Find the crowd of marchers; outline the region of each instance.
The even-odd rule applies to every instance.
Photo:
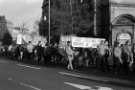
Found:
[[[113,46],[109,45],[108,41],[101,41],[100,46],[99,44],[97,48],[79,48],[72,48],[70,44],[69,46],[68,44],[68,48],[69,50],[66,50],[68,57],[69,63],[67,68],[69,69],[73,69],[73,67],[79,66],[83,66],[88,67],[92,65],[93,65],[97,68],[104,72],[108,72],[112,70],[115,74],[127,74],[134,71],[135,69],[135,65],[134,61],[135,57],[135,47],[133,45],[132,46],[128,40],[125,44],[121,44],[118,42],[114,42],[114,44]],[[69,49],[70,46],[71,48],[72,49]],[[69,54],[73,53],[72,54],[72,55]]]
[[[8,46],[1,46],[0,49],[0,55],[14,60],[25,61],[31,61],[36,63],[39,64],[43,63],[44,64],[56,64],[61,65],[59,64],[66,65],[66,68],[72,70],[78,68],[84,67],[88,68],[92,66],[101,70],[105,72],[113,70],[112,71],[117,74],[120,73],[129,73],[135,71],[135,62],[134,64],[135,56],[135,47],[128,42],[128,40],[125,44],[121,44],[117,42],[115,42],[113,46],[109,45],[108,42],[109,41],[101,41],[97,48],[78,48],[72,47],[71,42],[67,42],[67,46],[66,44],[65,48],[60,48],[58,44],[56,43],[47,45],[42,45],[40,40],[37,45],[33,45],[30,40],[28,43],[24,44],[16,44],[14,43]]]

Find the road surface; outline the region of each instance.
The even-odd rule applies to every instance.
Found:
[[[11,60],[4,59],[0,58],[0,90],[135,90],[135,88],[126,87],[122,86],[116,86],[107,84],[99,83],[88,80],[79,79],[79,78],[65,76],[60,73],[62,73],[66,72],[67,73],[72,73],[72,72],[62,68],[54,67],[41,66],[37,65],[28,64]]]

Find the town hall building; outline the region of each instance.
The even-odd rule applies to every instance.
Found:
[[[111,37],[112,43],[113,45],[115,41],[117,41],[123,44],[124,43],[128,40],[131,43],[135,43],[135,3],[129,2],[128,3],[126,2],[116,3],[118,2],[113,2],[113,0],[110,3],[110,16],[111,28],[110,26],[111,32]]]
[[[135,3],[129,2],[125,0],[122,0],[127,2],[119,2],[119,0],[91,0],[91,3],[93,3],[93,8],[94,14],[93,12],[93,19],[94,17],[95,13],[97,18],[92,20],[96,20],[96,29],[93,28],[93,30],[97,30],[94,32],[97,32],[97,36],[99,36],[108,39],[112,45],[117,41],[118,42],[122,44],[123,44],[128,41],[129,42],[132,44],[135,43]],[[48,11],[43,8],[43,12],[42,16],[43,18],[46,12],[46,15]],[[45,0],[43,6],[45,6]],[[95,12],[94,10],[95,8],[96,10]],[[93,21],[93,25],[95,24]],[[45,18],[40,19],[42,20]],[[86,0],[81,0],[84,1]],[[131,1],[133,0],[129,0]]]

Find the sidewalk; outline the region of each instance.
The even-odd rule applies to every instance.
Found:
[[[134,74],[124,75],[117,75],[111,72],[103,72],[97,69],[93,68],[84,68],[79,70],[67,71],[71,73],[70,74],[68,73],[62,73],[63,75],[75,77],[77,78],[89,80],[102,83],[109,84],[117,85],[122,86],[135,88],[135,74],[133,75]]]

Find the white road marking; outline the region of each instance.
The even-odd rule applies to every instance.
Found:
[[[81,75],[69,73],[63,72],[59,72],[59,74],[64,75],[66,75],[76,77],[81,77]]]
[[[73,83],[67,82],[65,82],[63,83],[74,87],[82,90],[96,90],[91,88],[91,87],[83,85]]]
[[[36,90],[43,90],[41,89],[31,85],[20,82],[20,85],[30,88]]]
[[[96,86],[89,86],[78,84],[68,82],[64,82],[64,84],[66,84],[72,86],[81,90],[115,90],[113,89],[108,87]]]
[[[10,81],[14,80],[10,77],[10,78],[7,79]]]
[[[16,64],[19,66],[30,68],[39,70],[40,69],[42,68],[34,67],[30,66],[21,64]]]
[[[98,88],[98,90],[115,90],[113,89],[108,87],[96,86],[94,86]]]

